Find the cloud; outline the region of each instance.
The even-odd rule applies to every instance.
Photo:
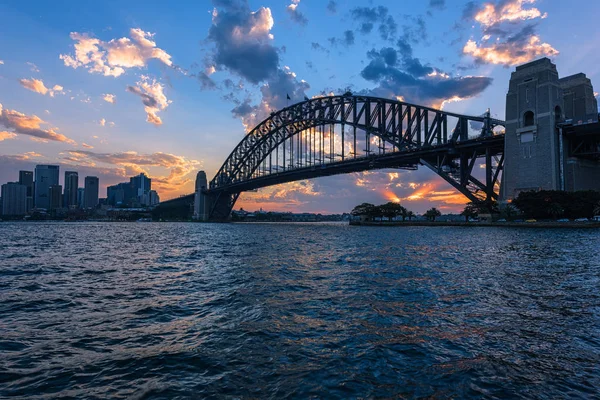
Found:
[[[116,95],[112,94],[103,94],[103,100],[109,103],[114,104],[116,103]]]
[[[33,139],[38,139],[42,141],[50,140],[72,144],[77,144],[72,140],[57,132],[57,128],[44,129],[40,126],[48,123],[35,115],[29,116],[14,110],[4,109],[0,102],[0,124],[7,129],[11,129],[13,133],[32,136]]]
[[[21,85],[27,89],[40,94],[44,95],[48,94],[50,97],[54,97],[56,93],[57,94],[64,94],[64,88],[59,85],[55,85],[51,88],[47,88],[42,80],[31,78],[33,79],[20,79],[19,81]]]
[[[354,44],[355,42],[355,37],[354,32],[350,30],[346,30],[343,37],[339,39],[334,37],[329,38],[328,40],[331,44],[333,46],[340,44],[346,47],[348,47]],[[314,45],[313,48],[315,48]]]
[[[468,3],[463,13],[463,18],[471,18],[478,22],[482,31],[482,39],[478,42],[473,39],[469,39],[463,48],[463,53],[473,57],[476,63],[485,63],[511,66],[525,63],[539,57],[546,56],[555,56],[560,53],[551,44],[543,42],[536,32],[536,25],[526,22],[532,20],[546,18],[547,14],[534,7],[525,8],[526,5],[533,5],[537,0],[503,0],[496,3],[487,3],[478,8],[474,3]]]
[[[486,77],[452,77],[448,74],[429,65],[423,65],[419,59],[413,57],[412,48],[405,40],[399,39],[396,48],[386,47],[379,50],[374,49],[368,52],[368,56],[371,60],[367,66],[361,71],[361,76],[368,81],[375,82],[380,86],[365,92],[376,96],[395,99],[400,97],[409,102],[441,108],[446,103],[451,100],[455,101],[476,96],[488,87],[493,79]]]
[[[157,152],[149,154],[141,154],[134,151],[119,152],[113,153],[98,153],[86,150],[73,150],[67,152],[68,156],[63,159],[72,163],[79,163],[94,166],[98,163],[110,165],[118,167],[118,175],[125,177],[136,175],[143,172],[152,178],[153,189],[171,193],[189,189],[183,189],[184,186],[190,186],[192,180],[189,175],[194,173],[202,164],[198,161],[185,158],[185,157],[167,153]],[[167,169],[169,174],[161,176],[154,173],[150,173],[148,168],[157,167]]]
[[[88,149],[93,149],[94,147],[94,146],[86,144],[87,143],[82,143],[81,146]]]
[[[445,0],[429,0],[429,7],[433,9],[443,10],[445,7]]]
[[[334,14],[337,13],[337,6],[338,6],[336,1],[332,0],[330,0],[327,5],[327,9],[330,13]]]
[[[37,65],[31,62],[26,62],[26,64],[30,66],[30,69],[32,72],[39,73],[40,71]]]
[[[144,109],[147,115],[147,122],[148,122],[157,126],[162,125],[162,119],[156,114],[160,111],[165,110],[172,101],[168,100],[164,93],[164,86],[155,80],[150,81],[149,77],[142,76],[141,81],[137,82],[136,86],[127,86],[126,90],[131,93],[138,95],[141,98],[144,105]]]
[[[491,3],[486,3],[474,16],[475,20],[485,27],[489,27],[504,22],[512,22],[529,20],[539,18],[546,18],[548,13],[543,13],[538,9],[534,7],[527,9],[523,8],[525,4],[534,4],[537,0],[501,0],[497,4]]]
[[[4,131],[0,131],[0,141],[2,141],[16,138],[17,135],[15,133]]]
[[[0,60],[0,65],[4,65],[4,61],[2,60]]]
[[[308,23],[308,20],[304,14],[297,9],[298,6],[300,2],[300,0],[291,0],[292,2],[291,4],[286,7],[286,11],[290,17],[292,21],[304,26]]]
[[[209,74],[202,71],[198,73],[197,78],[201,86],[202,91],[203,90],[211,90],[216,89],[216,85],[214,81],[210,78]]]
[[[140,68],[145,67],[150,59],[156,59],[169,67],[173,66],[170,55],[162,49],[157,47],[153,39],[154,34],[137,28],[130,28],[130,38],[113,39],[107,42],[91,37],[85,33],[72,32],[70,36],[75,42],[75,55],[61,54],[60,58],[65,65],[75,69],[79,67],[87,68],[88,72],[117,77],[123,74],[128,68]]]
[[[374,28],[377,24],[380,37],[384,40],[395,39],[397,32],[397,25],[393,17],[389,13],[389,8],[382,6],[376,7],[357,7],[351,10],[350,13],[352,19],[359,23],[359,32],[363,34],[369,34]]]
[[[266,79],[277,71],[279,64],[279,57],[278,50],[272,44],[273,36],[270,32],[274,23],[270,8],[262,7],[252,13],[246,1],[226,0],[212,1],[217,6],[222,8],[213,10],[213,16],[212,25],[209,30],[208,41],[214,44],[214,49],[209,57],[208,64],[214,66],[218,69],[226,69],[241,76],[250,82],[256,84]]]
[[[233,116],[241,118],[244,125],[247,131],[253,129],[256,125],[267,117],[272,111],[281,109],[285,107],[289,104],[293,104],[304,100],[306,96],[306,91],[310,89],[310,85],[305,80],[298,80],[295,73],[286,68],[280,70],[272,77],[260,88],[261,96],[261,100],[259,104],[255,106],[251,106],[251,100],[247,99],[236,106],[232,111]],[[287,100],[288,94],[291,100]]]

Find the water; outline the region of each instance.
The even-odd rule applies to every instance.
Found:
[[[261,224],[91,223],[1,223],[0,233],[0,397],[71,398],[363,398],[386,397],[415,398],[598,398],[600,387],[600,241],[599,231],[440,227],[424,228],[351,227],[339,224]]]

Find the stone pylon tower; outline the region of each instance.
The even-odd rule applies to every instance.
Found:
[[[194,210],[193,219],[203,221],[207,221],[209,213],[209,204],[208,197],[203,192],[207,187],[207,179],[205,171],[199,171],[197,174],[195,185]]]
[[[547,57],[517,67],[511,76],[506,101],[506,126],[503,179],[500,194],[502,200],[513,200],[521,191],[542,190],[565,190],[570,191],[592,189],[600,189],[600,163],[593,161],[570,157],[571,139],[563,134],[561,126],[574,120],[578,121],[598,118],[597,104],[590,80],[582,73],[560,79],[555,65]]]
[[[556,67],[547,57],[521,66],[512,73],[506,100],[506,122],[504,171],[500,198],[507,200],[515,199],[521,191],[538,190],[561,190],[561,164],[559,144],[559,135],[556,128],[556,122],[562,118],[563,98]]]

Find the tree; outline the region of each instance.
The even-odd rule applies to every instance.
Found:
[[[414,212],[413,212],[409,210],[408,211],[407,209],[406,216],[409,220],[410,222],[414,216],[415,218],[415,216]],[[404,216],[403,217],[404,219]]]
[[[477,206],[471,202],[465,206],[465,207],[463,211],[462,211],[460,215],[465,216],[466,221],[467,223],[470,218],[473,218],[477,216],[479,211],[478,210]]]
[[[435,221],[436,218],[440,216],[441,216],[441,212],[434,207],[426,211],[425,216],[428,220]]]
[[[509,221],[518,214],[518,210],[514,206],[510,204],[503,205],[505,206],[500,207],[500,215],[505,219]]]
[[[594,214],[596,215],[600,215],[600,201],[595,205],[594,210]]]
[[[391,202],[389,202],[380,206],[379,206],[382,215],[386,217],[391,221],[392,219],[393,218],[403,214],[402,213],[404,209],[405,208],[398,203]]]
[[[549,214],[555,219],[564,214],[564,209],[560,204],[556,203],[552,203],[548,205],[547,210],[548,214]]]
[[[377,207],[375,205],[368,203],[362,203],[354,208],[351,212],[351,215],[355,216],[359,216],[367,219],[370,220],[378,213]]]

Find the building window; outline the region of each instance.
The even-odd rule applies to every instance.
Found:
[[[533,126],[534,124],[534,114],[532,111],[528,111],[524,113],[523,119],[524,123],[524,127]]]

